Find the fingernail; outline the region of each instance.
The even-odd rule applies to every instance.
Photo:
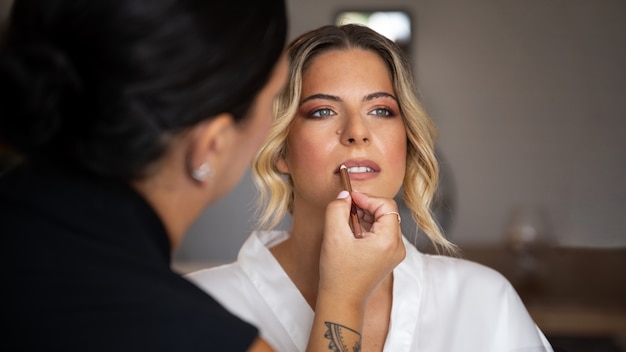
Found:
[[[345,190],[343,190],[338,194],[337,199],[344,199],[348,197],[349,196],[349,192]]]

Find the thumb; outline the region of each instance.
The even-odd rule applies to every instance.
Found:
[[[348,221],[352,204],[352,199],[349,192],[343,190],[338,194],[337,199],[330,202],[326,209],[326,232],[335,232],[332,230],[338,230],[342,233],[346,232],[348,234],[352,235]]]

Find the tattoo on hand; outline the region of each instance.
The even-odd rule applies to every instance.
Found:
[[[328,347],[329,350],[335,352],[361,352],[361,335],[359,332],[342,325],[330,322],[324,322],[328,329],[325,334],[324,337],[330,340]]]

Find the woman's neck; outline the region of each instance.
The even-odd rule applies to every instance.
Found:
[[[324,215],[324,211],[297,211],[297,207],[295,207],[291,229],[289,238],[276,246],[271,248],[270,251],[302,294],[311,307],[314,308],[316,302],[319,279],[319,259],[321,251],[321,245],[323,237]]]
[[[184,160],[182,148],[178,147],[170,150],[148,176],[140,180],[131,182],[131,186],[141,195],[143,196],[160,218],[165,228],[169,238],[172,250],[176,248],[182,240],[184,235],[193,222],[201,213],[208,202],[206,198],[210,191],[205,191],[190,179],[184,165],[177,160]]]

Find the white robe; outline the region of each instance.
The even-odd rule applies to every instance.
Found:
[[[547,340],[531,318],[515,290],[501,274],[485,266],[462,259],[420,253],[416,248],[405,239],[406,257],[393,271],[393,299],[390,324],[383,350],[392,352],[413,351],[444,352],[448,351],[475,352],[536,352],[553,351]],[[237,262],[187,274],[187,278],[201,287],[234,314],[258,327],[261,335],[279,352],[305,351],[314,316],[314,312],[268,249],[286,239],[289,234],[284,231],[253,232],[240,249]]]

